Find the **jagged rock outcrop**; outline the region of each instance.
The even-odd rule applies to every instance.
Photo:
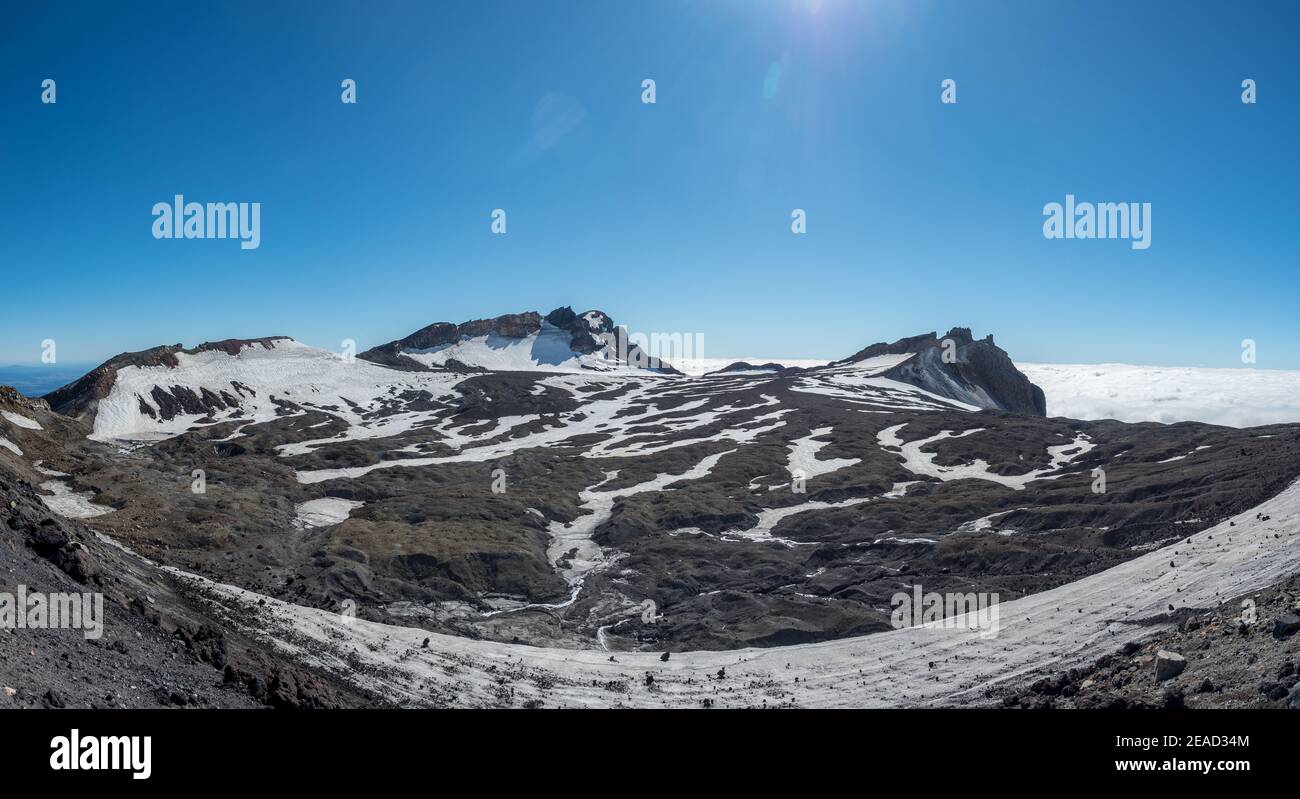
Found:
[[[0,385],[0,408],[17,412],[26,412],[36,410],[49,411],[48,405],[44,400],[25,396],[12,386]]]
[[[540,331],[542,318],[536,311],[517,314],[508,314],[489,319],[474,320],[458,324],[446,322],[435,322],[405,337],[370,349],[357,355],[361,359],[408,371],[425,371],[428,367],[403,356],[403,352],[429,350],[455,343],[462,339],[494,334],[505,338],[522,338]]]
[[[892,343],[876,343],[833,365],[846,365],[885,355],[913,354],[910,358],[882,372],[880,376],[916,386],[932,393],[987,409],[993,409],[1046,417],[1046,401],[1043,391],[1018,370],[1005,351],[995,345],[992,335],[976,341],[968,328],[954,327],[941,338],[933,332],[900,339]]]

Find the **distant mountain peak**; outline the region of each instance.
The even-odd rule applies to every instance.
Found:
[[[1042,416],[1046,416],[1046,401],[1042,390],[1017,368],[1005,351],[996,346],[992,334],[976,341],[968,327],[953,327],[941,338],[934,332],[903,338],[891,343],[877,342],[843,360],[831,363],[831,367],[850,365],[887,355],[908,355],[912,356],[881,372],[879,376],[916,386],[936,394],[980,407]]]
[[[663,374],[678,374],[668,363],[646,355],[604,311],[592,310],[579,314],[565,305],[544,315],[531,311],[460,323],[438,322],[402,338],[363,352],[358,358],[403,370],[593,371],[642,370]]]

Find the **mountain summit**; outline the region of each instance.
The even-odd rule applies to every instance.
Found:
[[[900,339],[892,343],[875,343],[844,360],[831,363],[830,367],[888,362],[891,356],[910,356],[888,366],[878,376],[915,386],[935,394],[986,409],[994,409],[1046,417],[1046,401],[1043,391],[1016,367],[1005,351],[995,345],[991,334],[976,341],[968,328],[954,327],[941,338],[933,332]]]
[[[532,311],[461,323],[437,322],[407,336],[361,353],[359,358],[383,365],[410,371],[441,370],[468,371],[617,371],[629,369],[643,369],[663,374],[679,374],[669,364],[646,354],[635,344],[628,342],[626,331],[615,326],[612,319],[602,311],[592,310],[579,315],[566,305],[544,316]]]

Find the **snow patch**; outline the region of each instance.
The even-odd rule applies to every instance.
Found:
[[[877,376],[870,366],[861,370],[852,366],[823,370],[800,377],[793,388],[794,391],[819,394],[878,409],[920,411],[957,409],[978,413],[981,409],[977,406],[950,399],[901,382]]]
[[[295,509],[296,513],[295,524],[301,527],[326,527],[341,523],[349,517],[352,511],[364,506],[363,502],[331,497],[325,497],[298,504]]]
[[[0,414],[11,423],[19,427],[32,430],[43,430],[42,426],[34,420],[22,415],[8,411],[2,411]]]
[[[813,440],[817,438],[830,435],[832,431],[832,426],[824,426],[811,431],[809,435],[792,441],[789,445],[787,469],[792,479],[801,474],[806,480],[860,463],[860,458],[818,460],[817,453],[831,442]]]
[[[844,368],[870,375],[878,374],[888,370],[912,358],[915,353],[904,353],[900,354],[887,354],[876,356],[845,365]]]
[[[93,492],[76,493],[65,481],[55,479],[41,483],[40,488],[51,496],[41,495],[41,499],[48,508],[55,513],[66,518],[75,519],[91,518],[114,512],[114,508],[98,505],[92,502]]]

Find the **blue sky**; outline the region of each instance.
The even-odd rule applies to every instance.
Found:
[[[842,357],[869,343],[960,324],[990,334],[1018,360],[1238,366],[1242,338],[1257,340],[1259,367],[1300,369],[1300,289],[1293,194],[1300,172],[1295,150],[1300,111],[1295,49],[1300,5],[1149,2],[726,2],[476,2],[133,4],[26,3],[9,9],[0,32],[0,309],[0,363],[37,362],[42,339],[57,340],[61,362],[90,362],[159,344],[281,334],[332,349],[348,337],[366,349],[430,323],[557,307],[600,308],[634,331],[701,333],[709,356]],[[1070,192],[1081,200],[1152,203],[1152,247],[1134,252],[1125,241],[1045,240],[1041,208]],[[189,200],[261,202],[261,248],[245,251],[234,241],[153,239],[151,206],[180,192]],[[491,209],[508,211],[508,235],[491,235]],[[791,209],[807,210],[808,234],[790,233]],[[940,104],[940,82],[957,80],[958,104]],[[1259,103],[1240,103],[1242,79],[1257,80]],[[340,103],[342,79],[357,80],[357,104]],[[657,104],[640,103],[642,79],[657,80]],[[43,79],[57,80],[57,104],[39,102]]]

